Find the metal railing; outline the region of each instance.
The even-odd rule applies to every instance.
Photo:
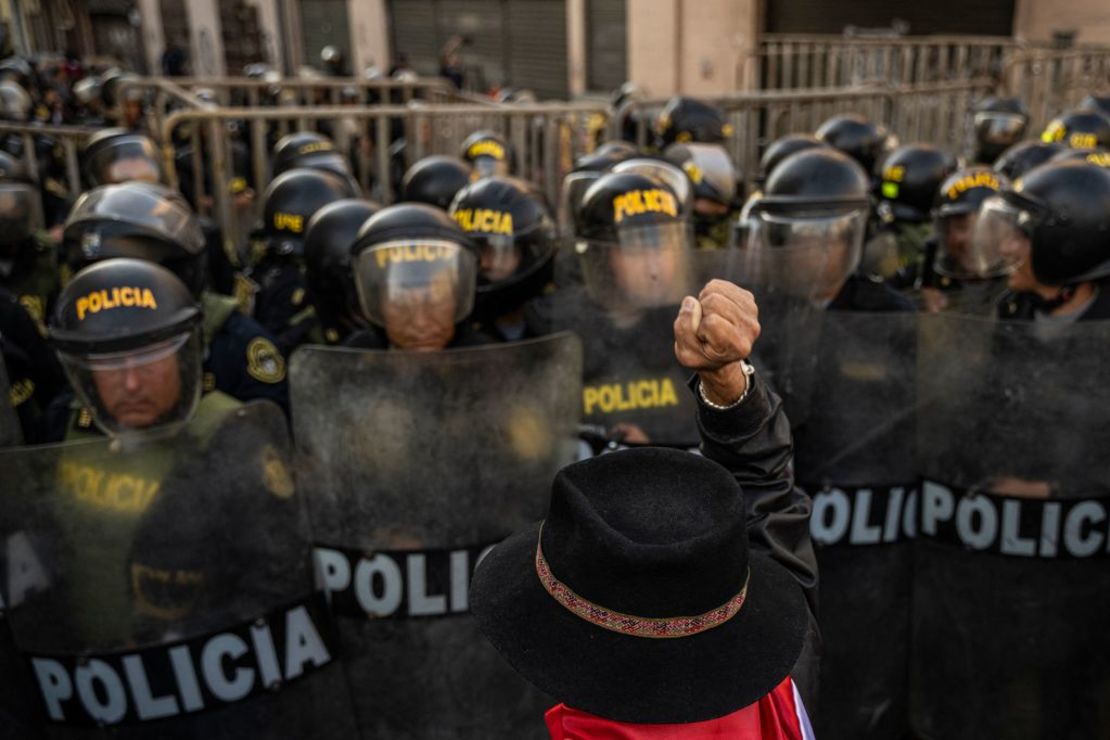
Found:
[[[984,79],[915,85],[881,86],[843,90],[762,91],[708,99],[725,111],[734,133],[726,145],[734,162],[749,186],[755,184],[759,171],[760,158],[767,145],[778,138],[793,133],[812,133],[827,119],[837,114],[856,113],[885,124],[904,142],[923,141],[935,144],[955,153],[966,150],[970,130],[969,112],[975,101],[993,90],[993,79]],[[650,142],[650,114],[666,102],[658,100],[636,104],[644,114],[639,122],[639,136],[642,143]]]
[[[42,185],[49,174],[43,165],[54,164],[61,165],[64,176],[63,186],[74,199],[83,190],[80,161],[80,152],[87,140],[100,129],[66,125],[19,124],[0,121],[0,137],[7,139],[13,137],[21,139],[24,162],[33,181]],[[49,158],[50,162],[44,162],[38,154],[43,150],[39,145],[47,139],[54,149]],[[59,147],[61,156],[57,156]]]
[[[1034,133],[1043,129],[1052,118],[1067,109],[1075,106],[1089,93],[1110,94],[1110,48],[1085,48],[1072,50],[1026,49],[1012,56],[1007,62],[1002,74],[1002,90],[1008,94],[1021,98],[1029,109],[1031,118],[1029,130]]]
[[[1013,39],[1003,37],[931,36],[890,38],[850,38],[826,35],[765,34],[761,37],[757,51],[742,62],[744,66],[738,78],[754,89],[771,90],[838,88],[875,84],[894,85],[966,80],[997,76],[1003,68],[1006,56],[1015,46]]]

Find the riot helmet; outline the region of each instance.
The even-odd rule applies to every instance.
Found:
[[[976,148],[975,161],[984,164],[991,164],[1007,149],[1020,141],[1026,130],[1029,120],[1028,111],[1018,98],[1002,98],[991,96],[986,98],[976,105],[973,112],[973,122],[976,138]]]
[[[477,181],[460,191],[450,208],[450,214],[478,247],[479,265],[476,305],[479,313],[495,316],[518,307],[537,295],[551,281],[557,244],[556,228],[549,207],[541,193],[529,183],[513,178],[492,177]]]
[[[123,102],[119,95],[119,87],[121,82],[129,81],[138,79],[136,75],[125,72],[118,68],[111,68],[102,75],[101,80],[101,91],[102,101],[106,107],[110,109]]]
[[[351,249],[363,224],[382,208],[377,204],[363,199],[345,199],[328,204],[320,209],[309,219],[304,238],[305,284],[311,301],[322,323],[328,341],[335,343],[352,330],[364,326],[351,265]]]
[[[263,232],[267,238],[267,254],[276,257],[301,257],[304,253],[304,235],[308,222],[317,211],[328,204],[342,199],[357,198],[359,194],[350,181],[330,171],[307,168],[296,168],[287,171],[276,177],[265,190],[262,200],[263,220]]]
[[[159,183],[165,181],[158,150],[154,142],[144,135],[121,128],[110,128],[99,131],[90,138],[84,147],[82,160],[84,179],[88,187],[136,181],[151,183]]]
[[[862,116],[854,114],[845,114],[832,117],[824,122],[816,131],[816,137],[832,147],[848,155],[863,167],[869,176],[874,173],[876,165],[886,153],[898,146],[897,138],[888,132],[884,126],[872,122]]]
[[[105,185],[86,192],[76,201],[65,224],[63,234],[63,255],[67,266],[74,273],[95,262],[118,257],[141,259],[159,264],[173,272],[198,297],[204,287],[206,276],[206,239],[198,220],[181,194],[164,186],[146,183],[132,182],[115,185]]]
[[[0,150],[0,180],[6,181],[10,180],[14,180],[31,183],[32,179],[24,161],[8,152]]]
[[[464,140],[461,149],[461,155],[463,159],[470,163],[478,178],[497,175],[504,176],[509,175],[512,161],[512,152],[504,138],[495,132],[487,130],[482,130],[473,133]]]
[[[16,82],[11,80],[0,81],[0,119],[16,122],[24,122],[30,119],[33,106],[32,100],[28,92]]]
[[[73,88],[73,93],[75,98],[80,105],[87,107],[100,104],[102,85],[101,79],[97,76],[88,76],[74,83]]]
[[[689,222],[680,205],[679,198],[665,181],[640,172],[612,172],[600,178],[586,191],[581,211],[581,228],[576,242],[586,286],[595,301],[613,312],[635,311],[654,307],[675,305],[689,292],[691,276],[690,261],[694,240]]]
[[[1051,121],[1041,135],[1041,140],[1046,143],[1058,143],[1074,149],[1093,149],[1110,147],[1110,119],[1099,112],[1088,110],[1073,110],[1060,115]]]
[[[778,165],[765,184],[762,194],[746,206],[744,260],[747,274],[758,284],[773,286],[789,295],[819,303],[831,302],[860,264],[870,202],[869,196],[870,184],[867,174],[853,158],[832,148],[811,148],[793,154]]]
[[[0,277],[7,271],[5,267],[14,264],[22,247],[29,244],[34,234],[44,227],[41,197],[37,187],[26,179],[14,179],[6,177],[0,180]],[[4,162],[0,162],[1,169]]]
[[[636,145],[624,140],[614,140],[602,144],[593,151],[579,156],[575,161],[574,169],[564,177],[559,207],[559,222],[560,234],[571,235],[577,231],[578,217],[586,190],[607,171],[617,164],[628,159],[638,157],[640,153]]]
[[[1104,95],[1088,94],[1079,105],[1080,110],[1097,112],[1110,119],[1110,95]]]
[[[370,322],[384,330],[392,345],[401,349],[440,350],[450,342],[456,331],[456,326],[470,315],[474,305],[478,267],[478,251],[475,244],[446,212],[425,204],[398,204],[384,209],[373,216],[362,226],[351,252],[357,290],[363,314]]]
[[[988,167],[976,166],[954,172],[940,186],[934,213],[938,246],[933,267],[938,274],[962,280],[986,279],[1004,274],[1007,268],[998,256],[982,249],[973,250],[972,245],[981,206],[989,198],[1010,187],[1010,181],[1003,175]]]
[[[672,97],[658,116],[655,123],[656,145],[661,150],[675,143],[693,143],[722,144],[732,136],[733,128],[728,122],[724,112],[718,107],[697,99],[680,96]]]
[[[779,164],[788,157],[797,152],[812,148],[828,146],[825,142],[813,135],[807,134],[792,134],[782,137],[771,143],[764,152],[760,162],[760,182],[765,182]]]
[[[694,189],[693,184],[686,172],[678,166],[664,159],[650,156],[641,156],[623,160],[614,165],[610,171],[616,174],[633,173],[640,174],[666,184],[677,199],[680,218],[691,219],[694,203]]]
[[[25,89],[30,89],[35,83],[35,72],[30,61],[25,58],[17,56],[10,56],[0,60],[0,81],[12,81]]]
[[[928,221],[941,183],[957,169],[957,159],[952,155],[930,144],[912,144],[902,146],[890,153],[881,165],[881,180],[877,210],[881,219],[886,223],[898,222],[922,223]]]
[[[1000,194],[989,198],[982,205],[973,241],[973,253],[978,261],[997,260],[1004,268],[1013,272],[1010,279],[1011,287],[1019,292],[1027,289],[1031,278],[1042,285],[1067,286],[1110,276],[1110,169],[1083,162],[1051,162],[1030,172]]]
[[[411,166],[404,176],[401,183],[401,201],[425,203],[445,210],[449,208],[457,193],[469,184],[474,174],[470,164],[457,157],[445,155],[432,155],[423,158]]]
[[[1047,143],[1037,140],[1027,140],[1016,144],[1007,149],[994,163],[993,168],[1012,182],[1034,168],[1049,161],[1066,149],[1059,144],[1055,143]]]
[[[107,434],[114,435],[188,420],[196,408],[202,388],[202,352],[201,311],[195,296],[171,271],[143,259],[106,259],[79,272],[60,294],[49,336],[79,400],[91,411],[94,422]]]
[[[664,153],[665,158],[683,169],[693,186],[693,217],[695,232],[698,237],[713,238],[720,226],[728,221],[729,213],[736,201],[738,173],[724,147],[714,144],[689,143],[671,145]],[[727,233],[722,239],[728,240]]]
[[[316,132],[305,131],[289,134],[281,138],[274,146],[272,160],[272,176],[276,178],[287,171],[297,168],[309,168],[327,171],[348,179],[352,179],[350,168],[347,162],[328,137]]]

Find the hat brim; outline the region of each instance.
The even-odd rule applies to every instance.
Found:
[[[761,552],[751,552],[748,597],[740,611],[725,624],[690,637],[657,639],[627,636],[590,624],[555,601],[542,586],[535,571],[534,558],[539,529],[539,524],[504,541],[488,554],[477,569],[471,587],[470,607],[484,635],[518,672],[537,687],[568,706],[617,721],[647,723],[688,723],[720,717],[760,700],[790,674],[800,654],[808,622],[807,609],[801,587],[783,567]]]

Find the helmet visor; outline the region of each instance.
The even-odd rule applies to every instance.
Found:
[[[164,180],[157,152],[149,141],[123,139],[125,140],[109,142],[97,148],[87,165],[94,185],[116,184],[135,181],[157,184]]]
[[[957,270],[965,276],[985,278],[1001,276],[1011,272],[1028,258],[1030,253],[1030,234],[1034,219],[1032,214],[1018,207],[999,196],[993,196],[984,201],[974,225],[969,251],[961,259]]]
[[[66,239],[80,239],[87,222],[120,222],[144,229],[161,238],[178,244],[190,254],[200,253],[205,247],[205,238],[199,222],[182,196],[163,187],[135,185],[131,187],[100,187],[83,194],[76,202],[66,224]]]
[[[169,339],[131,351],[102,354],[79,354],[67,351],[57,353],[79,400],[91,411],[95,423],[105,433],[114,436],[134,431],[187,421],[192,415],[199,400],[202,383],[202,342],[200,326]]]
[[[452,327],[471,313],[476,289],[477,260],[461,245],[452,241],[429,239],[391,241],[374,246],[359,253],[354,262],[357,289],[362,309],[368,320],[394,334],[401,327],[418,330],[425,325],[432,329]]]
[[[866,221],[866,211],[858,210],[836,213],[806,215],[769,212],[754,208],[747,224],[742,272],[758,285],[773,287],[787,295],[819,302],[832,301],[860,264]]]
[[[974,122],[977,138],[982,142],[1002,146],[1007,146],[1017,142],[1023,136],[1026,125],[1026,118],[1020,114],[995,112],[982,112],[974,115]]]
[[[693,290],[692,255],[694,240],[691,226],[687,222],[678,221],[652,225],[617,229],[617,242],[581,241],[578,245],[586,287],[595,301],[611,309],[641,309],[676,305]]]
[[[490,156],[482,156],[474,159],[473,166],[475,174],[475,179],[482,179],[495,176],[499,176],[503,177],[509,175],[508,161]]]
[[[680,168],[668,162],[637,158],[624,161],[614,166],[611,171],[615,173],[624,173],[628,172],[640,174],[654,179],[666,185],[675,195],[679,204],[680,216],[687,217],[691,214],[694,199],[693,184],[688,175]]]
[[[12,182],[0,182],[0,245],[7,246],[16,245],[26,242],[35,232],[43,227],[43,220],[41,200],[35,186],[26,183]]]
[[[603,173],[591,171],[569,173],[564,179],[560,198],[559,215],[559,233],[565,237],[572,237],[577,233],[579,228],[580,210],[584,199],[584,195],[591,185],[599,179]]]

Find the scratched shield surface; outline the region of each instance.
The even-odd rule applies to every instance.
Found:
[[[417,738],[543,737],[542,713],[552,702],[518,676],[482,637],[468,612],[468,581],[485,549],[545,515],[553,474],[573,457],[580,391],[581,349],[576,337],[561,333],[542,339],[433,353],[304,347],[290,361],[293,414],[299,458],[299,483],[309,502],[320,582],[326,587],[338,622],[346,671],[355,697],[360,731],[364,737]]]
[[[2,591],[9,642],[0,642],[6,679],[18,672],[28,705],[0,707],[28,730],[21,736],[159,738],[214,737],[348,737],[355,731],[345,679],[337,659],[335,633],[322,598],[314,594],[308,522],[293,475],[291,446],[282,413],[272,404],[258,403],[230,411],[218,423],[188,424],[119,438],[0,450],[0,487],[6,498],[0,516]]]

